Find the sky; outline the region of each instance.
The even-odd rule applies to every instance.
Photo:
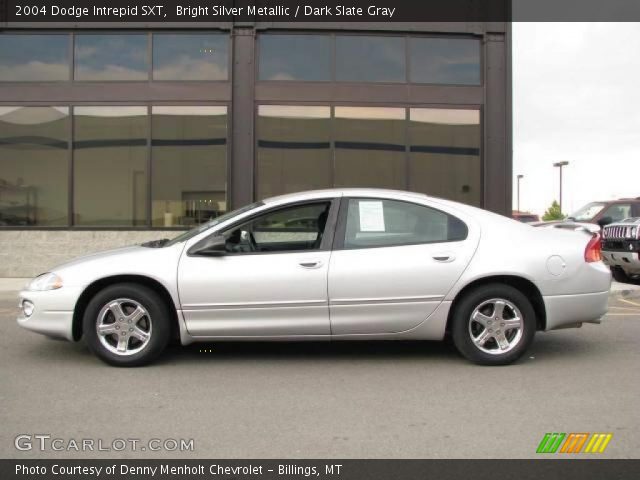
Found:
[[[513,26],[513,198],[514,210],[517,202],[516,175],[525,175],[520,184],[520,210],[542,214],[552,201],[559,198],[559,170],[551,165],[559,161],[568,161],[569,165],[563,169],[563,211],[570,213],[591,201],[628,197],[640,197],[640,23],[529,23],[515,22]]]

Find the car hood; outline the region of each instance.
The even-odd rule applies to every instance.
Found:
[[[85,286],[95,281],[109,277],[126,275],[131,276],[142,276],[158,280],[165,284],[175,280],[179,259],[184,247],[184,242],[167,247],[161,248],[150,248],[137,245],[118,248],[82,256],[59,265],[50,270],[62,277],[65,286]]]
[[[74,266],[92,261],[102,260],[129,254],[141,251],[146,248],[139,245],[133,245],[95,252],[79,256],[61,264],[56,265],[51,271],[59,271],[74,267]]]

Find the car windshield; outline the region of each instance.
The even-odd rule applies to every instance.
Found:
[[[192,229],[187,231],[167,242],[164,246],[171,246],[183,242],[216,225],[263,205],[263,202],[257,202],[245,206],[215,218]]]
[[[590,203],[581,208],[567,218],[580,222],[587,222],[594,218],[606,205],[603,203],[593,202],[595,203]]]

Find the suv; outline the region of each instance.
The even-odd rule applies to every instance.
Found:
[[[575,222],[592,223],[600,225],[601,227],[615,222],[619,222],[627,218],[634,217],[640,217],[640,197],[635,198],[625,198],[617,200],[597,202],[593,202],[586,205],[568,217],[567,220]]]
[[[610,266],[614,280],[625,283],[640,283],[640,217],[630,218],[604,226],[602,232],[602,254],[604,262]]]

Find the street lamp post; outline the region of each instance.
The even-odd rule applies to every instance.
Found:
[[[523,176],[525,175],[520,174],[518,175],[517,176],[517,211],[520,212],[520,180],[525,177]]]
[[[568,165],[570,163],[567,161],[560,161],[562,162],[557,162],[553,164],[554,167],[558,167],[559,169],[559,201],[560,211],[562,214],[562,196],[563,180],[562,171],[563,167]]]

